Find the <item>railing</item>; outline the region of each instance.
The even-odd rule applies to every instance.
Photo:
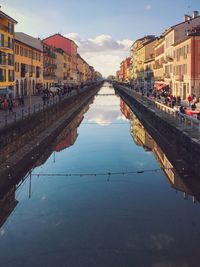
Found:
[[[138,98],[141,101],[145,100],[146,104],[148,104],[148,107],[154,107],[166,113],[170,116],[174,117],[174,119],[178,120],[178,125],[184,127],[184,129],[190,129],[188,130],[195,129],[199,132],[200,132],[200,120],[191,116],[189,116],[180,112],[180,111],[174,109],[160,102],[142,95],[143,94],[137,93],[139,92],[134,91],[128,87],[124,86],[118,86],[123,90],[127,90],[125,91],[129,92],[129,95],[132,94]]]
[[[85,86],[84,88],[77,90],[72,90],[71,92],[59,95],[60,96],[57,95],[44,102],[42,102],[42,95],[41,98],[40,103],[35,104],[30,107],[23,107],[18,110],[11,112],[9,112],[8,108],[5,109],[0,111],[0,129],[16,123],[30,117],[35,114],[46,110],[50,107],[53,106],[61,104],[63,101],[81,93],[82,93],[91,88],[91,86]],[[98,83],[95,84],[98,85]]]

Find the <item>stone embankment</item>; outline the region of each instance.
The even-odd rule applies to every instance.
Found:
[[[199,167],[200,157],[200,134],[197,128],[193,128],[185,124],[180,122],[178,118],[165,112],[161,110],[156,107],[155,103],[151,100],[126,87],[116,84],[115,83],[114,87],[117,92],[121,97],[129,106],[132,109],[144,126],[149,132],[156,140],[160,146],[166,153],[174,164],[174,166],[178,169],[179,173],[183,172],[186,177],[188,173],[192,174],[200,179]]]

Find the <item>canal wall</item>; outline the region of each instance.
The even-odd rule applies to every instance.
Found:
[[[90,89],[85,90],[76,95],[70,97],[61,101],[59,101],[53,105],[49,106],[30,116],[26,117],[22,120],[17,122],[2,129],[0,129],[0,165],[17,151],[23,146],[38,135],[43,131],[55,121],[65,114],[77,104],[80,100],[85,98],[88,93],[95,91],[99,88],[99,86],[95,86]]]
[[[183,172],[185,177],[188,173],[192,173],[194,177],[200,178],[199,166],[200,158],[200,136],[197,132],[194,139],[194,134],[189,132],[185,132],[179,125],[177,119],[162,111],[155,109],[152,105],[151,101],[135,92],[132,92],[124,87],[115,84],[114,87],[117,92],[120,96],[129,106],[134,112],[147,130],[155,139],[159,145],[165,152],[169,158],[174,164],[179,173]]]
[[[46,150],[54,143],[56,139],[65,127],[77,116],[84,106],[91,102],[94,97],[100,88],[101,84],[83,93],[75,98],[73,98],[68,101],[62,103],[57,107],[52,107],[50,112],[45,112],[42,116],[38,114],[36,118],[32,118],[28,124],[31,128],[31,130],[25,125],[23,125],[21,130],[13,129],[13,135],[15,133],[19,135],[19,139],[23,139],[23,143],[24,142],[20,149],[19,149],[4,161],[0,166],[0,189],[4,188],[11,184],[20,179],[22,174],[28,169],[27,166],[33,165],[44,152]],[[20,133],[25,130],[26,128],[28,132],[28,137],[22,138]],[[38,131],[33,131],[33,127],[38,127]],[[19,140],[18,147],[22,141]]]

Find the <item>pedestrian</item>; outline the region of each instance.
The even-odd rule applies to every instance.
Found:
[[[8,105],[9,113],[12,113],[13,111],[13,102],[11,98],[9,98],[8,101]]]
[[[44,106],[46,103],[46,94],[44,93],[42,97],[43,103]]]
[[[191,106],[191,102],[193,98],[192,97],[190,94],[187,99],[188,100],[189,106]]]
[[[196,109],[196,103],[194,101],[192,105],[191,104],[191,109],[194,110]]]
[[[179,105],[180,107],[181,103],[181,97],[179,96],[177,96],[177,105]]]

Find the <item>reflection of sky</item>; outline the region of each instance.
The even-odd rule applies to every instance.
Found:
[[[64,173],[89,173],[111,171],[111,172],[158,168],[158,164],[152,153],[146,153],[142,147],[136,146],[130,134],[130,124],[112,124],[120,115],[120,108],[118,103],[118,108],[112,103],[110,109],[116,111],[113,120],[109,119],[109,125],[102,127],[97,123],[89,125],[83,123],[88,121],[88,114],[91,119],[95,109],[101,101],[107,102],[106,97],[97,96],[85,119],[78,129],[79,137],[73,146],[52,155],[45,164],[35,169],[32,173],[46,173],[55,174],[55,176],[32,177],[31,184],[31,198],[29,198],[30,180],[26,180],[16,193],[16,197],[19,203],[1,230],[0,235],[0,250],[1,266],[11,267],[16,266],[46,266],[50,267],[59,266],[77,266],[86,267],[90,266],[101,267],[113,266],[117,267],[128,266],[147,266],[195,266],[195,259],[199,259],[199,235],[200,231],[199,222],[200,218],[199,207],[194,205],[189,201],[184,201],[181,194],[174,192],[169,186],[162,172],[113,176],[106,176],[62,177],[57,174]],[[118,97],[108,96],[108,100],[112,97],[114,101],[118,101]]]
[[[103,87],[100,91],[99,93],[100,95],[96,97],[94,102],[91,106],[89,112],[85,115],[85,120],[89,122],[93,122],[103,126],[109,125],[109,124],[126,120],[119,110],[120,100],[120,98],[114,95],[108,95],[110,94],[114,94],[115,92],[113,88],[109,87]],[[109,94],[105,97],[104,94]]]

